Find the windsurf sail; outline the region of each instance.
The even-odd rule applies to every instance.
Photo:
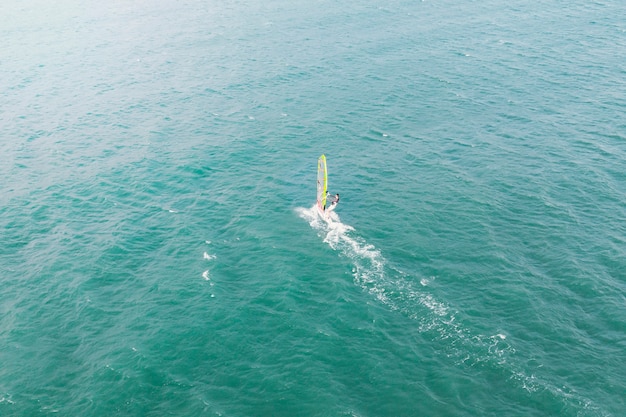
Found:
[[[318,159],[317,172],[317,205],[320,211],[323,212],[325,208],[326,203],[327,189],[327,171],[326,158],[323,153]]]

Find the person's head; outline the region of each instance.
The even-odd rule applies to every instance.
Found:
[[[339,193],[338,194],[337,192],[336,197],[339,197]]]

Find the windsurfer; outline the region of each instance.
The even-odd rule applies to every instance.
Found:
[[[329,201],[331,202],[330,207],[328,207],[327,211],[331,211],[335,209],[340,199],[340,197],[339,193],[335,194],[334,196],[329,193],[327,195],[327,201]]]

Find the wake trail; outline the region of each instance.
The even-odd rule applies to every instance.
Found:
[[[458,366],[465,366],[479,369],[488,368],[500,370],[512,382],[529,393],[548,393],[577,415],[609,416],[588,400],[572,389],[562,385],[556,385],[533,375],[529,375],[517,365],[514,357],[516,350],[503,333],[487,335],[473,332],[457,319],[457,312],[445,303],[437,300],[427,289],[430,278],[418,278],[392,267],[377,248],[358,235],[353,227],[342,223],[336,212],[327,213],[327,222],[319,217],[317,206],[309,208],[300,207],[296,209],[297,214],[308,223],[330,247],[351,261],[354,283],[373,296],[386,306],[417,322],[419,331],[441,346],[440,350]]]

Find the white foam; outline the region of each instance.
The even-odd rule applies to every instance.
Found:
[[[3,398],[0,398],[0,403],[7,402],[5,403],[12,404],[16,404],[10,399],[5,397],[1,397]]]
[[[203,258],[207,260],[211,260],[216,259],[216,256],[211,254],[209,254],[206,252],[203,253]]]
[[[458,324],[454,323],[455,317],[446,304],[435,299],[432,294],[423,292],[420,288],[424,287],[429,283],[429,279],[423,278],[418,281],[421,287],[416,286],[415,279],[390,266],[380,251],[373,245],[368,243],[360,237],[354,236],[355,228],[343,223],[336,212],[331,212],[329,218],[325,221],[318,213],[316,206],[309,208],[297,208],[298,214],[320,233],[324,241],[333,249],[339,251],[354,263],[352,271],[355,283],[392,309],[401,311],[408,316],[421,320],[421,328],[425,330],[436,329],[441,333],[451,332],[458,333]],[[421,305],[433,314],[425,314],[416,309],[416,305]]]
[[[207,281],[211,280],[210,279],[209,274],[209,270],[205,270],[202,274],[202,277]]]

